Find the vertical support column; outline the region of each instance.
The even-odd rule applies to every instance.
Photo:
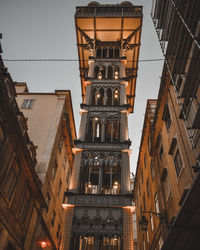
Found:
[[[72,224],[74,208],[74,206],[70,205],[64,208],[65,210],[64,227],[61,241],[60,250],[69,250],[71,234]]]
[[[102,131],[101,136],[102,134],[101,138],[101,142],[104,142],[105,140],[105,120],[102,120]]]
[[[130,193],[130,174],[129,161],[129,157],[128,152],[122,152],[122,156],[121,173],[121,194],[125,194]]]
[[[110,171],[110,193],[111,195],[112,187],[112,166],[111,164]]]
[[[95,120],[93,118],[92,127],[92,142],[94,142],[95,134]]]
[[[133,229],[132,216],[132,212],[130,208],[123,208],[123,249],[130,250],[134,250],[133,233]]]
[[[76,192],[77,192],[78,185],[78,181],[79,177],[80,167],[81,161],[82,151],[76,151],[74,163],[72,175],[71,181],[70,190],[72,190]]]
[[[103,169],[101,168],[103,168],[102,164],[100,164],[99,173],[98,187],[98,194],[101,194],[102,187],[103,173]]]
[[[111,121],[111,142],[113,142],[113,129],[114,131],[113,126],[114,121]]]
[[[106,90],[108,89],[104,88],[104,101],[103,105],[106,105],[106,103],[107,91]]]
[[[89,60],[88,64],[89,62],[89,68],[88,77],[93,78],[94,78],[94,63],[96,63],[92,60]]]
[[[81,117],[81,121],[79,131],[79,138],[81,141],[85,140],[86,130],[87,118],[87,114],[89,114],[85,111],[86,112],[82,112]]]

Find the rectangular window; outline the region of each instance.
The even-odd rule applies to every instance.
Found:
[[[54,226],[56,214],[54,210],[53,211],[51,222],[51,225]]]
[[[144,165],[146,169],[146,154],[145,152],[144,159]]]
[[[163,154],[164,150],[163,152],[163,147],[162,144],[160,148],[159,155],[160,159],[162,159]]]
[[[167,175],[164,183],[165,197],[167,202],[169,198],[170,197],[171,191],[169,179],[168,173]]]
[[[157,195],[157,193],[155,193],[154,199],[156,212],[159,213],[159,203]]]
[[[145,198],[145,192],[143,195],[143,203],[144,211],[146,209]]]
[[[151,229],[153,232],[154,229],[154,225],[153,216],[154,215],[150,214],[150,219]]]
[[[151,169],[151,174],[152,182],[154,179],[154,174],[155,176],[154,167],[153,161],[151,161],[151,167],[150,165]]]
[[[34,99],[24,99],[23,103],[21,108],[26,109],[31,109],[34,101]]]
[[[149,198],[149,180],[147,178],[146,185],[147,191],[147,195]]]
[[[19,217],[22,223],[23,222],[24,224],[27,215],[28,209],[30,202],[30,196],[31,198],[30,191],[27,189],[26,189],[23,196],[22,197],[22,198],[19,210]]]
[[[168,133],[171,125],[171,118],[169,110],[168,104],[165,104],[164,110],[163,113],[163,117],[162,118],[165,122]]]
[[[16,186],[18,175],[19,177],[19,167],[16,161],[14,160],[6,176],[3,187],[3,190],[9,200],[11,200],[12,196]]]
[[[174,161],[175,169],[177,177],[178,177],[180,173],[183,166],[182,160],[180,154],[179,149],[177,149],[177,150],[174,157]]]
[[[60,178],[58,190],[58,195],[59,195],[61,190],[62,184],[62,182]]]
[[[52,170],[52,174],[51,178],[52,176],[52,180],[54,180],[56,175],[58,166],[57,167],[57,162],[55,162],[55,163]]]
[[[47,209],[48,211],[48,207],[50,202],[50,196],[48,192],[45,198],[46,203],[47,207]]]

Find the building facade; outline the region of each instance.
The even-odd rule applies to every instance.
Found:
[[[4,64],[0,55],[0,249],[11,250],[32,249],[33,242],[35,237],[35,229],[41,221],[43,208],[45,207],[45,201],[41,192],[41,183],[36,173],[35,169],[37,162],[35,148],[33,143],[30,139],[27,132],[27,125],[26,120],[23,114],[19,109],[15,98],[16,94],[13,81]],[[0,53],[2,52],[0,45]]]
[[[61,233],[63,229],[64,211],[61,204],[65,202],[65,192],[69,187],[73,165],[74,156],[72,150],[74,147],[74,141],[76,138],[76,133],[73,113],[71,95],[69,90],[56,90],[55,93],[30,93],[25,83],[15,83],[15,87],[17,92],[17,102],[20,108],[27,120],[29,135],[36,148],[37,160],[36,172],[42,184],[41,189],[46,201],[46,207],[43,212],[42,216],[43,220],[36,229],[35,242],[33,249],[40,249],[38,242],[46,244],[46,249],[58,249],[60,244],[61,237]]]
[[[70,189],[66,194],[68,203],[63,204],[66,214],[65,225],[60,249],[117,249],[133,249],[133,234],[132,213],[133,209],[130,185],[129,153],[130,141],[128,137],[128,114],[133,112],[141,31],[142,21],[142,6],[134,6],[129,2],[125,2],[115,5],[102,5],[92,1],[87,7],[77,7],[75,16],[82,92],[81,121],[78,140],[76,142],[76,153]]]
[[[153,1],[152,16],[162,50],[166,60],[163,69],[157,103],[153,120],[152,128],[144,133],[144,138],[141,144],[140,157],[138,163],[135,190],[135,194],[137,209],[137,215],[140,249],[196,249],[200,242],[198,235],[200,231],[199,222],[199,200],[198,202],[199,190],[198,186],[200,179],[199,175],[200,165],[199,159],[200,149],[200,86],[199,74],[200,58],[199,42],[200,34],[200,22],[199,24],[200,8],[199,1],[176,1],[172,0],[164,1],[157,0]],[[143,163],[145,159],[143,153],[148,146],[150,149],[147,155],[150,160],[147,165],[148,171],[146,171]],[[151,172],[153,168],[155,177],[153,185],[147,184],[147,180],[152,179]],[[152,231],[151,227],[151,216],[156,221],[156,225]],[[147,173],[142,186],[142,172]],[[140,184],[144,194],[144,199],[140,195]]]

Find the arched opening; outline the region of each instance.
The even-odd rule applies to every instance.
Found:
[[[112,91],[109,87],[107,91],[106,101],[106,105],[112,105]]]
[[[115,141],[119,141],[120,135],[120,122],[118,121],[114,121],[113,126],[113,140]]]
[[[105,140],[106,142],[110,142],[111,140],[111,135],[112,125],[110,121],[106,121],[105,132]]]
[[[91,131],[93,131],[93,126],[92,122],[93,124],[92,120],[89,120],[87,124],[87,132],[86,141],[91,142],[92,140],[92,135]]]
[[[108,77],[109,79],[113,78],[113,68],[114,67],[110,66],[108,68]]]
[[[94,78],[97,78],[99,71],[99,67],[97,65],[94,70]]]
[[[104,103],[104,90],[102,87],[99,92],[98,106],[99,105],[103,105]]]
[[[114,78],[117,79],[119,78],[119,67],[117,66],[115,66],[114,71]]]
[[[100,70],[102,77],[102,79],[105,79],[106,70],[105,66],[102,66]]]
[[[116,106],[120,105],[120,96],[119,91],[120,90],[116,89],[114,91],[114,105]]]

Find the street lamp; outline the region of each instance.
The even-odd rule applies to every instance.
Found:
[[[161,222],[166,221],[167,221],[167,216],[166,212],[156,213],[158,212],[153,211],[149,210],[151,211],[143,211],[142,214],[147,213],[151,215],[155,215],[157,219],[159,219]],[[148,222],[147,218],[143,215],[142,216],[140,222],[139,222],[142,229],[142,231],[147,231],[148,223]]]

